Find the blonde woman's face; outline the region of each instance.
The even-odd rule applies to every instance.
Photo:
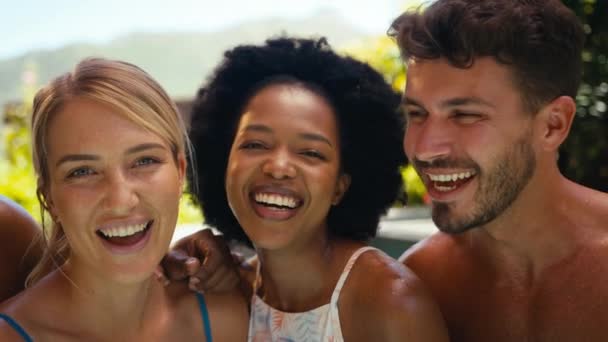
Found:
[[[185,159],[181,155],[176,163],[169,145],[160,137],[133,123],[110,107],[85,99],[75,99],[62,108],[51,120],[47,131],[48,163],[50,180],[48,189],[51,213],[61,225],[69,242],[72,252],[70,263],[76,267],[121,281],[133,281],[149,277],[168,248],[176,224],[185,168]]]

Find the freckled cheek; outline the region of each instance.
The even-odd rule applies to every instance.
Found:
[[[99,198],[99,192],[88,189],[73,189],[75,188],[67,189],[64,187],[58,187],[55,191],[51,191],[51,211],[59,220],[64,222],[86,216],[91,211],[92,211]]]
[[[182,192],[182,188],[178,178],[177,177],[158,182],[144,186],[140,190],[141,196],[157,203],[161,204],[161,208],[171,208],[178,207],[179,202]]]

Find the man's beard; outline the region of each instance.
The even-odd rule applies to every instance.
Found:
[[[477,163],[471,160],[459,160],[440,162],[442,167],[459,168],[474,168],[477,172],[478,188],[474,195],[471,209],[467,212],[459,215],[453,212],[454,208],[449,203],[433,202],[432,209],[432,218],[436,226],[443,232],[451,234],[458,234],[473,228],[481,226],[493,220],[506,210],[515,200],[533,175],[537,163],[531,145],[529,135],[525,135],[501,156],[495,159],[493,167],[486,171],[482,170]]]

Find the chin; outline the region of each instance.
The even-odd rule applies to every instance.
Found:
[[[156,268],[159,264],[162,256],[153,258],[147,258],[141,255],[139,259],[126,261],[116,264],[104,271],[107,277],[115,281],[123,283],[130,284],[146,281],[153,275]]]
[[[272,237],[265,239],[251,239],[252,243],[256,250],[261,249],[270,251],[281,250],[286,248],[290,245],[290,241],[285,239],[279,239],[275,236],[276,237]]]

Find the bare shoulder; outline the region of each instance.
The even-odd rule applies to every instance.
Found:
[[[40,233],[40,229],[38,223],[22,208],[13,202],[0,195],[0,241],[6,243],[2,246],[3,253],[21,253],[18,257],[23,257],[27,248],[32,242],[36,236]],[[11,244],[6,244],[9,240]]]
[[[400,341],[404,340],[447,341],[446,329],[440,312],[425,284],[407,267],[395,260],[380,252],[368,252],[361,255],[355,264],[341,294],[339,305],[341,322],[343,326],[343,332],[347,340],[371,340]]]
[[[34,242],[40,231],[38,225],[32,217],[23,209],[13,202],[4,197],[0,196],[0,269],[4,271],[0,273],[0,301],[1,301],[15,294],[19,291],[23,289],[25,279],[40,257],[42,249],[40,244]]]
[[[208,306],[210,319],[213,332],[214,340],[225,341],[243,341],[247,339],[247,335],[249,320],[248,302],[240,291],[237,289],[231,292],[217,293],[206,293],[204,296]]]
[[[27,332],[28,330],[29,324],[23,324],[30,322],[25,322],[23,317],[27,317],[27,311],[20,308],[19,298],[14,297],[0,304],[0,313],[6,315],[5,318],[0,318],[0,341],[23,341],[23,337],[17,332],[15,325]],[[13,325],[9,324],[9,319],[13,321]]]
[[[593,205],[596,213],[595,214],[597,218],[598,225],[601,226],[604,232],[608,232],[608,193],[598,192],[600,191],[593,190],[592,195],[592,199],[595,203],[591,205]]]
[[[56,321],[56,317],[61,317],[61,313],[57,306],[50,305],[55,296],[51,295],[44,295],[45,290],[44,286],[34,287],[18,294],[1,303],[0,306],[0,312],[8,316],[25,331],[32,336],[38,336],[49,330],[48,322]],[[23,338],[5,321],[0,319],[0,341],[12,341],[11,336],[16,337],[16,341],[23,341]]]
[[[21,341],[23,340],[14,328],[8,323],[7,318],[2,317],[0,320],[0,341]],[[14,320],[14,314],[15,316],[13,300],[12,298],[7,301],[0,303],[0,313],[9,317]]]
[[[442,273],[451,270],[450,261],[457,260],[461,260],[467,251],[462,248],[461,237],[457,237],[444,233],[438,232],[420,241],[408,249],[400,256],[399,261],[412,270],[424,280],[432,272]],[[439,264],[437,260],[443,261]]]
[[[0,233],[4,234],[4,232],[25,234],[32,237],[39,231],[37,223],[26,211],[15,203],[0,195],[0,227],[2,227]]]
[[[23,341],[23,337],[21,337],[17,331],[12,327],[3,319],[0,318],[0,341],[13,342],[21,342]]]
[[[572,182],[568,181],[569,186],[565,192],[564,197],[574,199],[568,203],[569,205],[560,207],[563,213],[572,218],[572,221],[576,223],[579,227],[596,228],[603,233],[608,233],[608,193],[601,192]]]
[[[172,296],[176,299],[179,306],[179,312],[180,320],[187,323],[190,328],[203,334],[204,319],[203,316],[205,310],[210,323],[213,340],[228,341],[246,340],[249,317],[247,303],[241,292],[237,289],[230,292],[198,294],[192,291],[183,283],[172,283],[169,287]]]

